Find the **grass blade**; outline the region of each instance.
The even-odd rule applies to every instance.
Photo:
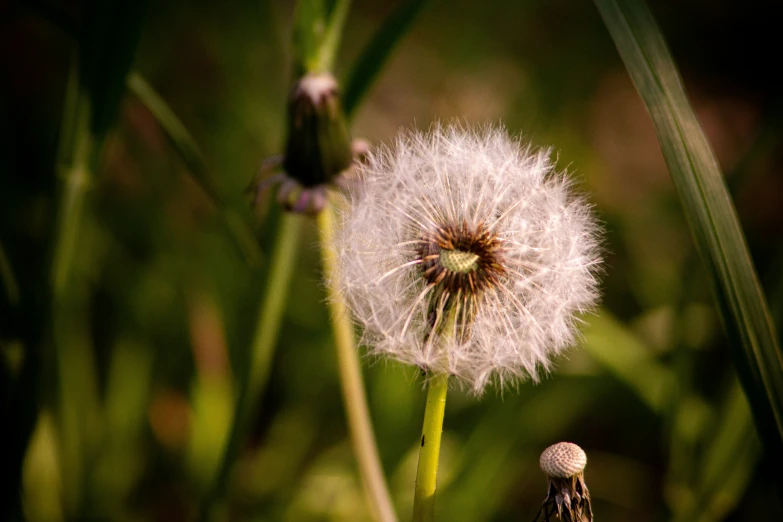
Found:
[[[335,60],[344,29],[345,23],[350,6],[352,0],[337,0],[329,16],[329,22],[325,33],[323,42],[319,50],[319,69],[323,71],[330,71],[333,69]]]
[[[737,215],[716,160],[689,104],[679,75],[662,36],[645,4],[640,0],[594,0],[631,77],[653,120],[661,147],[695,241],[714,289],[718,306],[743,386],[752,408],[755,420],[770,458],[783,459],[783,359],[764,295],[759,283]]]
[[[198,146],[181,121],[167,103],[139,73],[133,72],[128,76],[127,87],[147,109],[164,131],[187,168],[196,176],[196,180],[213,200],[218,198],[216,189],[207,176],[207,170],[204,158]]]
[[[695,495],[689,495],[685,504],[676,508],[672,518],[673,522],[716,522],[722,519],[736,507],[752,478],[754,469],[760,454],[760,446],[754,430],[751,413],[739,383],[733,377],[728,394],[717,415],[712,438],[705,447],[701,465],[693,485]]]
[[[396,9],[376,33],[354,65],[344,84],[344,104],[346,115],[349,119],[369,89],[399,41],[408,31],[419,12],[427,0],[408,0]]]
[[[133,72],[128,76],[127,87],[145,106],[166,134],[172,145],[197,183],[212,201],[220,213],[227,231],[237,245],[248,265],[254,268],[261,263],[262,255],[253,230],[241,216],[226,204],[209,176],[205,161],[196,142],[183,124],[166,102],[148,83],[140,74]]]
[[[654,412],[661,413],[672,401],[678,391],[674,372],[656,360],[651,349],[629,329],[607,311],[602,309],[596,316],[590,318],[589,325],[585,330],[583,346],[593,358],[633,391]]]
[[[299,0],[296,5],[294,16],[293,39],[293,46],[295,70],[295,77],[297,78],[308,72],[317,70],[323,58],[320,53],[321,45],[325,36],[326,26],[326,9],[323,0]]]

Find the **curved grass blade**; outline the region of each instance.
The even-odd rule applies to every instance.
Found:
[[[640,0],[594,0],[631,77],[653,120],[661,147],[695,241],[712,283],[725,330],[732,348],[735,362],[769,458],[783,459],[783,358],[764,295],[758,280],[739,221],[716,160],[689,104],[679,75],[660,32],[646,5]]]
[[[760,455],[760,445],[756,435],[750,410],[744,394],[737,380],[733,378],[726,398],[716,416],[713,436],[704,449],[701,465],[693,485],[695,495],[687,496],[689,501],[673,513],[672,522],[718,522],[734,509],[740,501],[752,478],[754,469]]]
[[[139,73],[133,72],[128,76],[127,83],[128,89],[143,103],[167,135],[172,145],[197,183],[212,201],[221,214],[227,231],[240,250],[249,266],[254,267],[260,264],[262,255],[255,236],[251,228],[241,216],[226,204],[209,176],[206,164],[198,146],[184,125],[165,101],[146,81]]]
[[[353,113],[369,89],[399,41],[410,29],[414,20],[427,0],[408,0],[397,8],[390,16],[376,33],[361,55],[356,61],[346,79],[343,98],[346,116],[350,119]]]

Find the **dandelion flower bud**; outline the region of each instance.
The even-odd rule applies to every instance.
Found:
[[[341,186],[347,184],[348,174],[356,156],[359,161],[366,152],[366,144],[360,141],[352,144],[340,98],[337,82],[330,73],[308,73],[297,81],[290,96],[288,110],[288,131],[285,152],[282,158],[277,157],[266,160],[247,190],[255,195],[255,204],[270,187],[277,185],[276,199],[287,210],[300,213],[318,214],[326,204],[328,185]],[[283,171],[267,177],[270,172],[275,172],[281,165]]]
[[[283,167],[287,174],[305,187],[311,187],[329,182],[352,164],[353,155],[350,136],[340,100],[337,82],[330,73],[309,73],[300,79],[293,88],[289,104],[288,135]]]
[[[589,491],[584,481],[584,470],[587,463],[587,457],[585,453],[578,445],[568,442],[560,442],[545,449],[540,458],[540,467],[547,476],[547,496],[535,519],[538,520],[543,513],[543,519],[547,521],[556,513],[558,519],[576,522],[581,522],[585,516],[589,522],[593,520]]]
[[[392,147],[370,152],[365,163],[357,167],[360,180],[342,218],[338,233],[339,285],[355,318],[364,328],[362,343],[374,354],[387,356],[435,374],[447,374],[480,395],[491,382],[501,386],[527,378],[537,379],[539,369],[550,369],[552,357],[575,342],[577,314],[590,309],[596,300],[597,228],[587,203],[573,194],[567,177],[552,168],[548,151],[534,150],[509,137],[504,130],[487,127],[475,132],[458,126],[434,127],[430,133],[403,133]]]

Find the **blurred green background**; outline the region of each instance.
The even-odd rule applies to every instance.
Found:
[[[292,2],[148,2],[133,67],[160,93],[196,139],[221,202],[254,225],[262,255],[259,266],[249,265],[227,230],[222,213],[184,165],[147,107],[133,94],[125,96],[92,182],[73,267],[76,290],[53,327],[47,283],[57,219],[57,153],[69,66],[74,54],[72,29],[85,21],[81,1],[0,2],[0,322],[3,476],[21,483],[22,513],[27,520],[193,520],[214,474],[231,420],[238,376],[247,363],[276,216],[267,205],[253,212],[243,191],[265,158],[281,152],[285,135],[285,102],[292,79]],[[559,168],[572,172],[606,227],[603,307],[586,320],[583,344],[560,359],[557,370],[542,381],[476,399],[454,391],[447,406],[436,512],[440,521],[531,520],[545,497],[546,481],[536,462],[545,446],[565,439],[580,444],[590,457],[586,473],[597,521],[783,520],[783,510],[771,478],[780,464],[763,459],[704,275],[668,174],[651,122],[592,3],[561,0],[481,2],[430,0],[356,112],[352,133],[373,142],[388,142],[402,127],[426,128],[432,121],[499,122],[539,146],[552,147]],[[230,470],[228,492],[218,511],[228,520],[367,520],[370,516],[347,436],[313,226],[306,227],[269,380],[253,421],[251,438]],[[783,313],[783,202],[781,85],[773,61],[783,9],[770,2],[666,1],[650,5],[682,71],[691,101],[724,170],[778,326]],[[401,521],[409,517],[424,398],[419,372],[393,363],[365,360],[366,387],[380,452]],[[357,1],[352,4],[335,73],[341,78],[397,3]],[[17,490],[1,485],[6,502]],[[70,368],[67,383],[56,368]]]

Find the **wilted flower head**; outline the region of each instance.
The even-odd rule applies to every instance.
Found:
[[[588,522],[592,522],[593,516],[589,491],[584,480],[584,472],[587,462],[587,457],[584,451],[578,445],[568,442],[560,442],[545,449],[540,458],[540,467],[547,476],[547,496],[534,522],[538,520],[542,515],[545,522],[550,520],[550,516],[556,515],[558,519],[571,522],[581,522],[584,516]]]
[[[598,265],[596,227],[587,203],[572,194],[565,175],[554,172],[546,150],[534,150],[509,137],[503,129],[485,128],[474,132],[458,126],[435,127],[428,133],[413,132],[402,134],[393,147],[373,151],[359,171],[361,181],[343,216],[338,237],[340,286],[356,319],[364,327],[363,342],[373,354],[385,355],[433,373],[449,373],[479,395],[491,381],[502,387],[507,381],[529,377],[536,380],[539,368],[549,369],[552,357],[575,341],[576,314],[591,308],[596,298],[595,270]]]

